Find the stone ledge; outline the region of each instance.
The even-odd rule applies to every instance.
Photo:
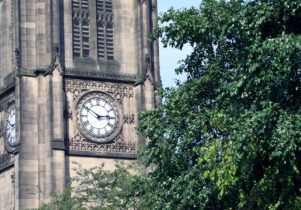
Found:
[[[12,92],[10,91],[14,90],[15,86],[15,81],[11,82],[11,83],[0,88],[0,98],[1,98],[9,92]]]
[[[79,151],[69,151],[68,150],[67,155],[72,156],[76,156],[93,157],[100,157],[107,158],[130,159],[137,159],[137,155],[135,154],[127,154],[117,153],[101,152],[97,152]]]
[[[0,172],[1,172],[14,165],[13,155],[7,154],[2,154],[4,155],[0,155]]]
[[[64,140],[60,139],[53,139],[51,142],[52,149],[57,150],[65,150],[65,145]]]
[[[137,77],[136,79],[136,75],[126,74],[115,74],[102,72],[96,71],[82,71],[75,69],[65,69],[64,72],[64,76],[67,77],[81,78],[88,79],[100,79],[108,81],[118,82],[129,83],[133,84],[136,83]]]

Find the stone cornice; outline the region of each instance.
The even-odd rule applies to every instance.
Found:
[[[0,155],[0,172],[12,166],[13,164],[14,166],[14,156],[10,154],[4,154]]]
[[[148,0],[137,0],[139,5],[142,4],[146,4],[150,1]]]
[[[97,157],[110,158],[127,159],[137,159],[137,155],[135,154],[116,153],[106,152],[98,153],[100,152],[96,152],[78,151],[69,151],[66,153],[70,156],[80,156]]]
[[[101,79],[109,81],[118,82],[131,83],[135,83],[137,79],[136,75],[130,74],[116,74],[103,72],[95,71],[81,71],[77,69],[65,69],[64,74],[65,77],[87,78],[94,79]]]
[[[12,91],[15,87],[15,81],[14,81],[8,85],[4,86],[1,88],[0,89],[0,98],[2,98],[5,94],[6,96],[8,92]]]

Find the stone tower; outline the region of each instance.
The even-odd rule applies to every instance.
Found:
[[[135,159],[139,146],[144,144],[144,140],[136,132],[138,112],[151,109],[161,100],[153,94],[160,85],[158,43],[148,43],[148,36],[156,25],[157,7],[157,0],[0,0],[0,209],[15,209],[38,208],[42,202],[49,202],[49,193],[53,191],[62,191],[66,185],[65,180],[72,175],[72,162],[76,161],[85,167],[91,167],[104,163],[107,168],[113,167],[114,158],[130,161]]]

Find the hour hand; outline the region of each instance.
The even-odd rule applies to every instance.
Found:
[[[115,117],[111,117],[108,115],[99,115],[99,119],[101,120],[105,119],[106,120],[115,119]]]
[[[115,117],[111,117],[108,115],[105,116],[107,120],[114,119],[115,119]]]

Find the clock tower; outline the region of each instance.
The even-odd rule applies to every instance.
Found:
[[[63,191],[66,186],[66,180],[73,175],[73,162],[77,162],[87,169],[104,163],[107,169],[113,168],[115,159],[131,162],[136,159],[138,150],[145,144],[144,139],[139,136],[135,128],[138,124],[137,116],[140,111],[153,109],[156,104],[161,104],[161,99],[154,94],[155,90],[161,86],[159,67],[158,42],[148,43],[149,35],[156,26],[157,8],[157,0],[0,0],[0,189],[0,209],[15,209],[38,208],[42,203],[50,200],[49,193],[53,191]]]

